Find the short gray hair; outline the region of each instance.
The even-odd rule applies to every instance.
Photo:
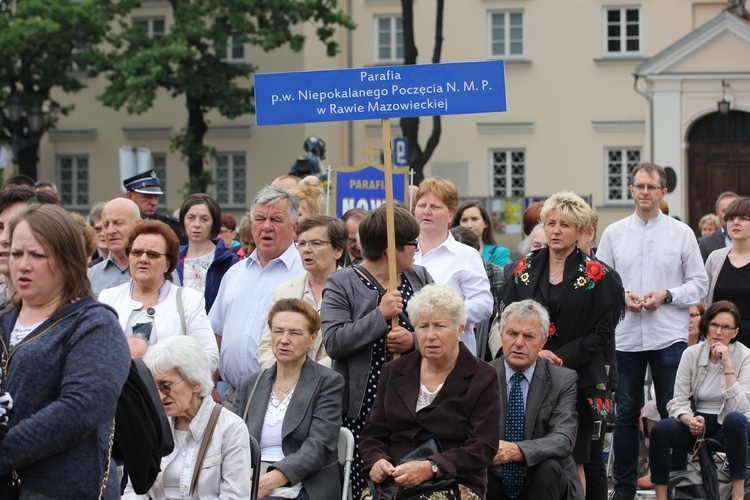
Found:
[[[518,246],[519,252],[524,256],[530,253],[534,235],[535,231],[544,229],[544,225],[541,221],[533,228],[529,234],[524,236]]]
[[[154,376],[161,375],[174,369],[178,371],[181,377],[191,384],[200,384],[199,397],[208,397],[213,389],[213,380],[207,353],[197,340],[185,335],[179,335],[166,338],[149,347],[143,357],[143,361]]]
[[[290,220],[293,223],[297,221],[299,217],[299,209],[300,203],[299,199],[288,192],[280,188],[272,186],[265,186],[256,195],[251,205],[250,212],[252,214],[256,206],[260,204],[265,205],[271,205],[279,201],[286,201],[288,205],[288,209]]]
[[[411,298],[408,303],[408,314],[410,320],[415,327],[419,320],[420,316],[428,315],[435,311],[439,311],[445,314],[449,320],[453,322],[458,326],[462,326],[466,325],[467,317],[463,299],[451,286],[432,284],[424,287]]]
[[[527,299],[521,301],[515,302],[505,307],[500,318],[500,332],[502,333],[505,323],[506,318],[512,314],[517,318],[526,319],[539,319],[541,324],[540,328],[543,341],[548,337],[550,322],[548,311],[539,303],[531,299]]]
[[[92,207],[88,214],[87,219],[87,223],[92,227],[96,221],[101,222],[103,209],[108,202],[99,202]]]

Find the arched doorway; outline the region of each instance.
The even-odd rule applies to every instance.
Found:
[[[691,227],[697,231],[698,222],[703,215],[714,212],[717,195],[724,191],[733,191],[744,196],[750,195],[750,113],[738,111],[731,111],[727,116],[714,113],[701,118],[694,123],[688,134],[688,176],[689,186],[688,195],[689,219]]]

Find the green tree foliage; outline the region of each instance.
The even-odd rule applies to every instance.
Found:
[[[0,0],[0,44],[3,60],[0,66],[0,107],[4,108],[8,96],[15,91],[20,95],[27,110],[36,104],[46,111],[44,131],[53,128],[60,115],[66,115],[72,110],[72,106],[64,106],[49,96],[55,87],[67,93],[78,92],[83,86],[78,77],[85,73],[99,54],[98,47],[109,29],[111,21],[131,8],[134,2],[122,0]],[[25,121],[13,125],[4,114],[0,113],[0,142],[10,142],[14,131],[16,139],[15,144],[21,173],[36,179],[36,167],[39,142],[42,134],[31,134]]]
[[[256,69],[253,65],[226,61],[227,45],[230,35],[235,43],[255,45],[267,51],[286,46],[297,52],[302,49],[305,39],[300,27],[301,23],[315,23],[317,37],[326,47],[328,55],[333,56],[339,49],[333,38],[336,27],[354,28],[354,24],[337,6],[337,0],[170,0],[174,19],[163,36],[149,37],[141,26],[122,21],[120,34],[112,39],[114,50],[103,63],[110,83],[100,98],[105,105],[118,109],[124,106],[129,113],[140,114],[152,108],[158,89],[166,89],[172,98],[184,96],[188,117],[187,124],[172,141],[172,149],[180,152],[188,164],[191,182],[186,186],[189,191],[205,191],[211,179],[203,173],[204,162],[213,152],[203,141],[208,128],[206,114],[213,109],[229,119],[254,112],[254,102],[249,78]]]

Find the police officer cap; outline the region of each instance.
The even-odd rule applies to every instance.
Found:
[[[163,193],[160,186],[160,181],[155,171],[151,170],[124,180],[124,186],[127,191],[131,191],[142,194],[149,195],[162,195]]]

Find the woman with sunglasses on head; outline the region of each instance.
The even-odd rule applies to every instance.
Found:
[[[416,339],[413,326],[406,318],[408,302],[415,293],[433,281],[426,269],[413,264],[420,227],[410,212],[403,206],[394,206],[396,249],[397,290],[389,290],[386,207],[382,206],[364,216],[359,225],[359,238],[364,259],[360,265],[347,267],[331,274],[326,280],[321,307],[322,329],[325,348],[332,361],[332,368],[344,376],[343,425],[351,430],[355,438],[355,452],[352,470],[353,497],[358,499],[366,484],[362,473],[363,461],[359,454],[359,438],[367,416],[372,408],[382,367],[396,355],[400,355],[416,349]],[[398,318],[398,327],[392,328],[392,318]]]
[[[249,434],[244,422],[237,415],[215,403],[210,396],[213,386],[212,373],[201,345],[191,337],[180,336],[166,339],[149,349],[142,359],[151,372],[166,414],[169,418],[175,446],[173,451],[161,459],[161,470],[146,497],[154,500],[187,498],[216,499],[243,499],[250,498],[252,468]],[[129,484],[122,498],[126,500],[138,498]],[[204,440],[208,440],[204,456],[199,456]],[[219,412],[211,430],[211,418],[214,411]],[[191,489],[196,472],[198,476],[195,487]]]
[[[115,309],[134,358],[141,357],[149,346],[164,338],[179,335],[187,335],[196,339],[203,347],[213,371],[218,365],[219,351],[205,308],[203,295],[196,291],[175,285],[171,282],[178,256],[179,241],[170,227],[159,221],[144,221],[137,224],[126,248],[131,278],[130,282],[101,291],[99,300]]]
[[[671,448],[690,451],[698,437],[714,438],[725,446],[732,486],[732,500],[743,500],[748,459],[747,455],[750,411],[750,350],[736,340],[740,331],[740,313],[735,305],[727,301],[718,301],[708,307],[701,321],[701,335],[707,340],[687,348],[682,355],[676,378],[673,399],[668,403],[669,418],[656,423],[651,432],[649,455],[653,482],[658,500],[667,500],[667,487],[671,465]]]
[[[709,256],[705,264],[709,282],[709,288],[706,300],[707,306],[714,302],[721,300],[730,301],[736,305],[740,313],[742,328],[737,340],[750,348],[750,296],[747,285],[750,279],[750,198],[741,197],[734,200],[727,208],[725,214],[726,229],[732,240],[732,246],[713,251]]]

